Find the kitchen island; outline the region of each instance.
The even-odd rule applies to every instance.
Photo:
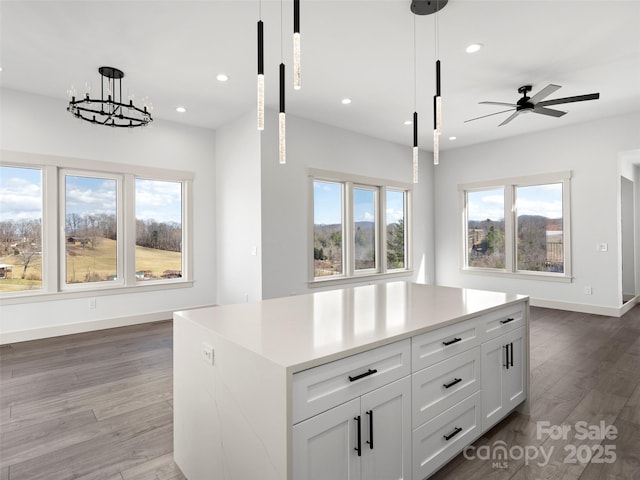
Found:
[[[528,298],[518,295],[399,282],[393,282],[241,304],[182,311],[174,313],[174,456],[177,464],[189,480],[221,479],[270,479],[274,480],[399,478],[420,480],[426,478],[516,407],[527,408],[528,378]]]

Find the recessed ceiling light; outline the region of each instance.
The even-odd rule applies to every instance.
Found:
[[[342,104],[347,105],[352,103],[352,100],[349,98],[343,98],[341,101]]]
[[[177,107],[176,106],[176,111],[180,113],[184,113],[186,112],[186,108],[181,106]]]
[[[457,139],[458,138],[454,136],[450,136],[449,139],[449,140],[453,141]]]
[[[225,82],[230,78],[225,74],[221,74],[223,73],[216,75],[216,79],[221,82]]]
[[[468,46],[467,45],[466,52],[469,53],[474,53],[479,51],[483,46],[483,44],[479,43],[475,43]]]
[[[404,125],[411,125],[414,123],[410,120],[406,120],[405,122],[404,120]]]

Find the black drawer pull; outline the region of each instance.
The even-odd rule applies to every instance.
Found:
[[[444,435],[444,439],[447,441],[448,441],[462,431],[463,429],[459,427],[456,427],[454,431],[451,433],[447,435]]]
[[[512,367],[514,366],[513,359],[513,342],[511,342],[510,345],[510,350],[509,348],[510,356],[510,366]]]
[[[355,421],[356,419],[357,427],[357,446],[353,449],[357,452],[358,456],[361,456],[361,416],[353,417]]]
[[[510,368],[510,361],[509,363],[510,358],[509,354],[510,348],[510,344],[507,344],[502,347],[505,349],[505,364],[503,364],[504,368],[505,366],[507,370],[508,369]]]
[[[351,377],[353,376],[350,376],[348,377],[351,382],[355,381],[373,374],[377,373],[377,369],[368,369],[368,371],[364,373]]]
[[[365,413],[370,416],[369,417],[369,437],[371,439],[366,442],[370,445],[370,449],[374,449],[373,442],[373,412],[374,411],[370,410]]]
[[[508,318],[504,320],[500,320],[501,325],[502,324],[506,324],[511,322],[515,320],[515,318]]]
[[[447,346],[458,342],[462,341],[462,339],[457,337],[452,340],[448,341],[442,341],[443,345]]]
[[[463,380],[459,378],[455,378],[454,380],[447,384],[443,384],[443,387],[447,389],[453,386],[462,381]]]

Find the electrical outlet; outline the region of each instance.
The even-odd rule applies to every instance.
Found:
[[[96,299],[94,298],[90,298],[89,301],[89,309],[96,309]]]
[[[603,252],[607,252],[608,250],[608,244],[606,243],[599,243],[597,246],[598,251]]]
[[[214,365],[214,351],[212,346],[204,342],[202,344],[202,360],[210,365]]]
[[[592,295],[592,287],[588,286],[584,288],[584,291],[585,295]]]

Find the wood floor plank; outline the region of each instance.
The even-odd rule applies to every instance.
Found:
[[[640,425],[628,422],[619,419],[613,424],[617,428],[618,438],[614,440],[605,440],[603,444],[613,446],[615,458],[613,462],[600,462],[600,456],[597,460],[591,458],[579,480],[601,480],[605,479],[636,480],[640,479]]]
[[[180,480],[184,479],[183,474],[175,464],[173,460],[173,453],[168,453],[136,466],[122,471],[121,473],[123,480]]]
[[[164,402],[105,421],[97,422],[88,428],[75,430],[76,441],[33,458],[26,459],[11,465],[11,480],[47,480],[52,471],[59,471],[63,478],[92,478],[101,479],[118,474],[122,468],[148,460],[147,450],[157,449],[164,454],[172,450],[171,442],[173,413],[171,408]]]
[[[633,423],[640,426],[640,384],[638,384],[625,405],[618,416],[618,420],[622,420]]]

